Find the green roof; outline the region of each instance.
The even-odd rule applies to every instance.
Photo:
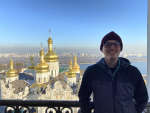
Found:
[[[59,72],[62,72],[68,69],[67,67],[63,68],[61,68],[60,67]]]

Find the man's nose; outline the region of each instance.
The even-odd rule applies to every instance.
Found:
[[[110,49],[115,49],[114,45],[112,44],[111,43]]]

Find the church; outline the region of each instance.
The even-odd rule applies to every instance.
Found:
[[[34,64],[34,56],[30,55],[30,62],[27,67],[27,69],[23,72],[25,73],[17,73],[17,69],[16,71],[13,66],[13,61],[11,58],[10,63],[10,68],[6,73],[6,75],[1,75],[1,84],[0,82],[1,88],[1,99],[8,99],[29,100],[63,100],[78,101],[78,93],[80,86],[82,78],[82,74],[80,71],[80,67],[77,63],[77,58],[78,57],[74,56],[74,63],[72,64],[71,58],[69,62],[69,68],[66,70],[60,73],[59,70],[59,65],[58,56],[52,49],[53,40],[52,39],[50,34],[49,37],[47,41],[48,43],[48,50],[45,54],[44,52],[41,45],[41,50],[39,51],[40,59],[39,63],[38,64]],[[44,107],[40,107],[36,108],[37,113],[44,113],[46,108]],[[74,108],[75,112],[76,111],[80,108]],[[60,76],[62,78],[64,79],[60,79]]]

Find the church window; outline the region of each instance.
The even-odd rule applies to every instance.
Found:
[[[44,83],[46,81],[45,77],[44,79]]]
[[[40,83],[40,79],[39,77],[39,81]]]
[[[51,74],[53,77],[53,70],[51,70]]]

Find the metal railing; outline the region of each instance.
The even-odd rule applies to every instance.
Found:
[[[1,109],[0,113],[41,113],[36,110],[32,108],[37,107],[46,107],[45,112],[46,113],[74,113],[72,109],[72,108],[76,107],[74,108],[79,108],[79,104],[78,101],[59,101],[43,100],[0,100],[0,107],[5,107],[3,112]],[[146,107],[143,113],[150,113],[150,102],[149,102]],[[76,113],[80,113],[80,109],[79,111],[76,111]],[[93,109],[93,102],[91,102],[92,107]],[[68,110],[66,111],[62,111],[67,108]]]

